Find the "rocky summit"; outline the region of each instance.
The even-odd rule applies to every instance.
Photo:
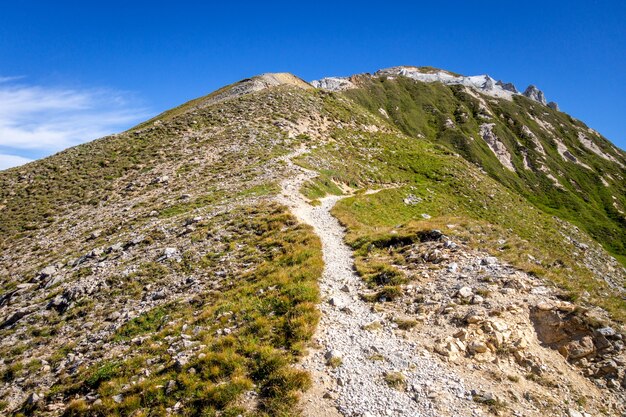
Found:
[[[346,77],[330,77],[308,83],[288,73],[262,75],[241,81],[166,112],[127,131],[69,149],[48,158],[0,172],[0,414],[10,416],[562,416],[623,416],[626,412],[626,154],[593,129],[563,112],[534,85],[520,93],[513,84],[484,75],[466,76],[435,68],[402,66]]]

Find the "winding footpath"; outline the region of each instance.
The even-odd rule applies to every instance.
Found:
[[[292,175],[283,181],[279,202],[286,205],[299,220],[311,226],[321,239],[325,266],[320,285],[323,301],[320,306],[322,317],[314,340],[318,346],[299,364],[313,376],[313,387],[303,398],[303,415],[316,417],[335,416],[459,416],[470,415],[467,392],[461,379],[442,363],[432,357],[428,351],[419,349],[415,343],[405,339],[392,328],[392,324],[380,314],[372,311],[371,305],[359,299],[358,292],[366,288],[354,270],[352,252],[344,242],[345,231],[338,221],[329,213],[335,203],[346,196],[331,196],[321,199],[321,205],[315,206],[309,204],[299,191],[306,181],[314,178],[317,174],[294,164],[291,159],[306,152],[302,149],[282,158]],[[384,379],[385,375],[401,373],[406,380],[406,389],[391,388]],[[327,365],[330,357],[341,365],[334,367]]]

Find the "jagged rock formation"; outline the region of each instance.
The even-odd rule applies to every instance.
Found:
[[[567,115],[536,104],[545,100],[536,88],[523,96],[512,86],[485,75],[468,77],[433,68],[395,67],[368,74],[308,83],[290,74],[266,74],[244,80],[166,112],[134,128],[0,174],[0,413],[11,416],[176,415],[415,415],[616,415],[624,414],[626,386],[624,351],[626,224],[626,155],[595,131]]]
[[[315,80],[310,83],[316,88],[320,88],[325,90],[334,91],[340,91],[348,89],[355,88],[355,86],[348,78],[336,77],[329,77],[319,80]]]
[[[547,105],[547,102],[545,98],[544,93],[535,86],[530,84],[524,92],[523,95],[527,97],[544,105]]]
[[[380,70],[373,74],[374,77],[387,77],[402,76],[423,82],[439,82],[450,85],[463,85],[477,90],[484,94],[495,97],[511,99],[512,95],[520,94],[513,83],[506,83],[500,80],[497,81],[488,75],[464,76],[452,73],[448,71],[440,70],[428,67],[419,67],[399,66]],[[339,91],[351,89],[357,87],[346,77],[330,77],[310,82],[315,88],[322,88],[331,91]],[[558,106],[553,102],[547,103],[542,91],[531,85],[521,94],[529,98],[558,111]]]
[[[511,156],[506,147],[494,133],[493,128],[496,124],[491,124],[485,123],[480,126],[480,135],[484,141],[488,144],[489,148],[491,149],[503,166],[512,171],[515,171],[515,167],[513,165],[511,160]]]
[[[548,107],[556,111],[560,111],[558,104],[556,102],[550,101],[552,102],[548,102],[547,105]]]
[[[505,90],[509,91],[513,93],[519,93],[519,92],[515,86],[511,83],[505,83],[501,81],[498,81],[496,84]]]

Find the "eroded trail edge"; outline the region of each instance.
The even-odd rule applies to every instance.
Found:
[[[461,378],[440,362],[432,358],[428,351],[418,349],[417,345],[396,335],[380,314],[371,311],[371,305],[359,299],[358,292],[364,288],[362,281],[354,271],[352,252],[344,242],[345,230],[329,212],[337,201],[346,196],[331,196],[321,199],[321,205],[313,206],[298,192],[306,181],[315,177],[316,173],[295,165],[291,159],[305,152],[301,150],[283,158],[291,175],[281,183],[282,193],[277,200],[286,205],[299,220],[313,227],[322,242],[325,267],[320,284],[322,296],[320,324],[314,339],[319,348],[311,351],[301,364],[313,376],[313,389],[304,397],[302,414],[315,417],[336,415],[355,416],[427,416],[466,415],[468,407],[465,388]],[[387,381],[399,376],[402,381],[394,388]]]

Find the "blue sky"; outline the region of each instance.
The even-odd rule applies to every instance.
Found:
[[[40,158],[72,145],[125,129],[150,116],[238,80],[258,73],[288,71],[308,80],[333,75],[348,75],[396,65],[430,65],[469,75],[487,73],[498,79],[512,82],[520,89],[534,83],[564,110],[602,133],[624,150],[626,144],[626,1],[540,1],[352,2],[225,2],[215,5],[208,2],[108,1],[95,5],[82,1],[24,1],[3,3],[0,13],[0,169],[29,159]]]

